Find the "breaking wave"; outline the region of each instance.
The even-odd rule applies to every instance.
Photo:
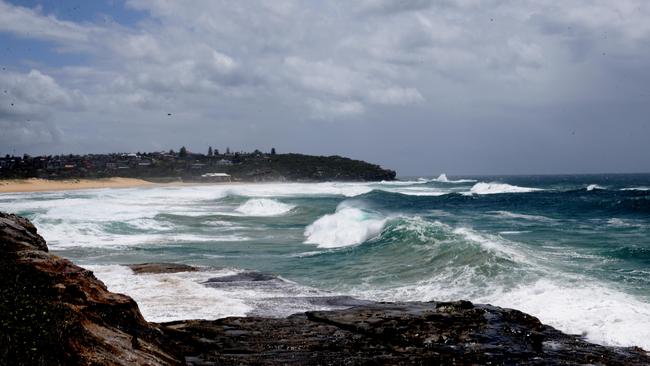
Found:
[[[586,190],[589,191],[600,190],[604,190],[607,189],[599,185],[595,184],[591,184],[587,186]]]
[[[503,183],[499,183],[491,182],[492,183],[479,182],[474,185],[470,190],[469,194],[476,194],[480,195],[487,194],[517,193],[525,193],[532,192],[541,191],[541,189],[535,188],[521,187],[513,185]]]
[[[335,213],[326,215],[318,219],[306,228],[304,234],[306,237],[305,244],[316,244],[321,248],[333,248],[342,247],[360,244],[379,234],[384,227],[387,221],[385,217],[369,211],[347,206],[342,204],[337,209]]]
[[[448,178],[445,173],[442,173],[436,178],[432,180],[433,182],[446,183],[471,183],[476,182],[476,180],[470,179],[450,180]]]

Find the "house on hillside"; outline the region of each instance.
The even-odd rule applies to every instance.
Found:
[[[206,173],[200,176],[201,180],[201,181],[210,182],[231,182],[231,175],[224,173]]]

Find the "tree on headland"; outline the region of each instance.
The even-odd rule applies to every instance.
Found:
[[[169,150],[169,155],[175,155],[175,151],[172,149]]]
[[[276,150],[277,149],[273,148],[272,147],[270,155],[271,154],[272,155],[276,155]]]
[[[211,156],[209,157],[213,156],[213,150],[211,146],[210,146],[208,150],[208,156]]]
[[[179,156],[182,157],[186,157],[187,155],[187,148],[186,150],[185,146],[182,146],[180,150],[179,151]]]

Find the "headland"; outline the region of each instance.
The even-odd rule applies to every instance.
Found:
[[[370,181],[395,180],[396,172],[371,163],[339,156],[318,156],[290,153],[286,154],[264,153],[257,150],[253,152],[227,152],[222,154],[210,150],[208,154],[192,153],[181,147],[180,152],[120,153],[76,155],[18,156],[10,156],[0,157],[0,180],[21,180],[35,178],[70,182],[70,180],[120,178],[137,179],[156,183],[179,182],[264,182],[275,181],[288,182],[357,181]],[[134,185],[135,181],[108,181],[93,182],[92,186],[111,186]],[[86,180],[83,184],[92,184]]]

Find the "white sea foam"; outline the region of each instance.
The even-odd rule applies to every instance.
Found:
[[[601,190],[605,190],[607,188],[602,187],[602,186],[595,184],[591,184],[586,187],[587,191]]]
[[[236,209],[236,211],[248,216],[276,216],[285,214],[291,211],[295,206],[287,204],[271,199],[250,199]]]
[[[304,234],[307,238],[304,243],[311,244],[316,244],[322,248],[334,248],[360,244],[378,235],[386,224],[387,219],[376,214],[358,208],[350,207],[346,205],[340,205],[337,209],[335,213],[326,215],[318,219],[306,228]]]
[[[470,267],[445,269],[431,279],[408,285],[387,289],[365,288],[351,290],[356,296],[381,301],[446,301],[466,299],[476,303],[486,303],[498,306],[517,309],[537,317],[544,323],[552,326],[566,333],[583,335],[590,341],[600,344],[618,346],[637,346],[650,350],[650,307],[647,302],[612,288],[594,283],[590,280],[582,277],[564,278],[550,274],[545,278],[532,281],[513,288],[504,284],[499,284],[499,279],[487,279],[482,272]]]
[[[269,281],[244,282],[225,286],[205,286],[209,279],[233,275],[244,271],[237,269],[213,269],[205,268],[197,272],[164,273],[158,274],[134,274],[128,267],[117,265],[89,265],[85,267],[93,271],[97,277],[105,283],[110,291],[123,293],[135,299],[146,321],[160,322],[187,319],[214,319],[232,316],[245,316],[257,312],[266,316],[275,316],[286,317],[293,313],[319,309],[328,310],[333,308],[325,304],[314,305],[301,299],[312,297],[332,295],[306,286],[302,286],[278,276],[275,280]]]
[[[396,193],[413,196],[440,196],[451,193],[451,191],[446,191],[433,188],[411,187],[402,187],[398,188],[385,188],[381,190],[389,192]]]
[[[11,195],[12,200],[3,201],[3,209],[11,212],[28,213],[52,248],[56,249],[74,247],[118,247],[173,242],[239,241],[247,238],[219,233],[190,237],[186,235],[168,236],[171,229],[179,229],[157,216],[166,215],[199,217],[212,215],[216,212],[233,213],[232,209],[219,200],[229,195],[257,197],[319,195],[353,196],[371,191],[368,183],[322,183],[312,184],[290,183],[286,184],[256,184],[138,188],[117,190],[113,189],[104,189],[58,193],[40,192]],[[241,206],[237,215],[274,215],[283,213],[289,206],[270,200],[252,201]],[[140,232],[125,234],[118,223],[125,223]]]
[[[650,187],[629,187],[627,188],[622,188],[621,191],[650,191]]]
[[[90,223],[77,223],[73,225],[67,224],[37,224],[39,231],[47,241],[48,245],[51,249],[60,250],[81,247],[87,248],[96,247],[111,248],[115,249],[124,247],[161,244],[174,244],[191,243],[214,242],[236,242],[250,240],[248,237],[237,235],[205,235],[183,234],[119,234],[109,233],[104,230],[101,225]]]
[[[390,181],[382,181],[378,183],[377,184],[381,186],[402,186],[415,185],[419,185],[424,184],[428,182],[427,180],[419,180],[419,179],[415,181],[404,181],[400,180]]]
[[[588,280],[565,284],[547,279],[541,279],[533,284],[521,286],[513,290],[506,290],[474,300],[480,302],[487,302],[500,306],[514,308],[536,316],[543,322],[571,334],[584,334],[588,340],[596,343],[619,346],[639,346],[645,349],[650,349],[650,308],[647,303],[624,293],[604,286],[589,284]]]
[[[231,270],[170,273],[156,274],[140,274],[136,275],[127,267],[119,265],[90,265],[85,267],[94,272],[96,276],[105,283],[110,291],[127,294],[136,301],[143,315],[148,321],[161,322],[186,319],[215,319],[230,316],[245,316],[252,308],[241,299],[233,298],[230,293],[218,289],[206,287],[201,283],[213,277],[233,274],[237,273]]]
[[[493,211],[489,213],[495,214],[501,217],[509,218],[526,220],[531,221],[550,222],[554,222],[555,220],[544,216],[538,215],[531,215],[525,214],[515,213],[508,211]]]
[[[517,193],[523,193],[539,191],[542,189],[534,188],[522,187],[503,183],[499,183],[491,182],[492,183],[479,182],[472,187],[468,193],[481,195],[488,194]]]
[[[607,226],[611,227],[620,228],[643,228],[647,226],[647,221],[645,220],[622,219],[619,218],[612,218],[607,220]]]
[[[279,183],[257,184],[225,185],[219,187],[228,195],[234,195],[250,197],[262,197],[266,198],[273,197],[305,196],[332,195],[338,195],[348,197],[352,197],[364,194],[373,191],[369,183],[341,183],[328,182],[324,183]]]

